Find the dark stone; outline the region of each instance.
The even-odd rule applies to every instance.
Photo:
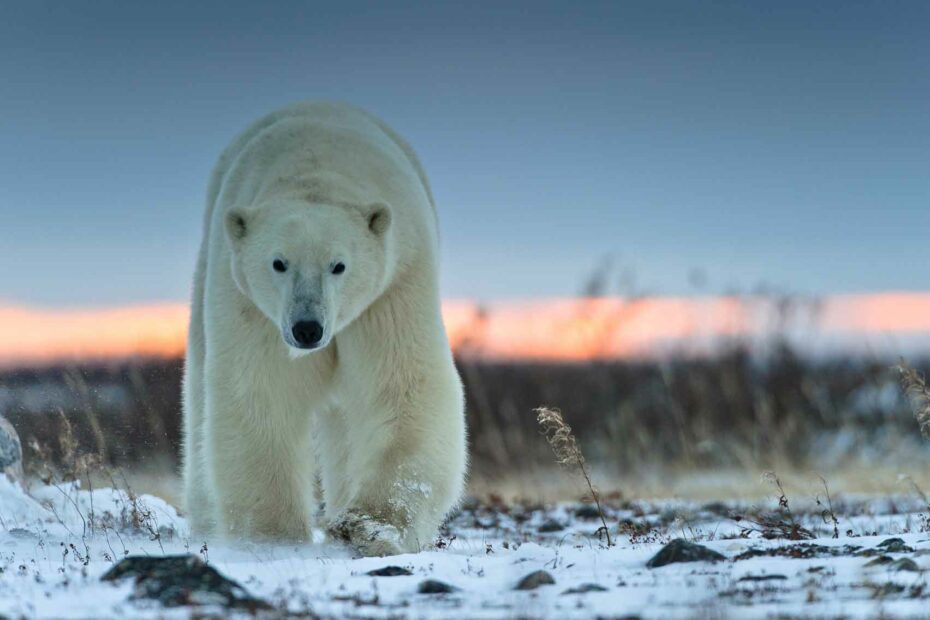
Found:
[[[904,544],[904,540],[897,537],[887,538],[877,545],[879,547],[885,547],[891,545],[899,545]]]
[[[905,543],[902,538],[890,538],[883,541],[876,546],[881,549],[883,553],[910,553],[914,552],[914,549],[907,545]]]
[[[559,522],[554,519],[548,519],[542,524],[538,527],[538,532],[542,533],[546,533],[559,532],[564,530],[565,526]]]
[[[909,558],[901,558],[892,563],[892,564],[889,568],[896,571],[920,572],[920,568],[915,561]]]
[[[527,575],[520,580],[514,590],[532,590],[544,585],[553,585],[556,583],[553,577],[546,571],[538,570]]]
[[[734,557],[734,561],[740,561],[758,557],[784,557],[796,559],[808,559],[822,557],[835,557],[856,555],[862,548],[856,545],[828,546],[806,543],[801,543],[777,547],[760,549],[756,548],[750,549]]]
[[[410,576],[414,574],[410,570],[402,567],[392,565],[369,571],[366,574],[370,576],[381,577]]]
[[[421,594],[443,594],[455,592],[459,589],[445,582],[429,579],[421,582],[418,586],[417,592]]]
[[[730,515],[731,511],[730,507],[722,502],[711,502],[702,506],[701,509],[718,516],[726,517]]]
[[[886,566],[889,570],[915,572],[920,572],[919,566],[911,558],[901,558],[896,560],[890,556],[886,555],[881,555],[871,560],[865,564],[866,567],[877,566]]]
[[[785,575],[777,574],[768,574],[766,575],[746,575],[737,580],[740,582],[753,582],[776,581],[788,580]]]
[[[585,583],[573,588],[568,589],[561,593],[562,595],[583,594],[593,592],[606,592],[608,589],[598,584],[590,583]]]
[[[889,582],[881,585],[872,586],[873,594],[873,598],[882,598],[899,595],[905,592],[906,586],[899,584]]]
[[[477,516],[475,516],[472,524],[474,528],[481,529],[491,529],[495,528],[499,525],[499,521],[496,517],[492,518],[485,518],[483,519]]]
[[[894,562],[894,560],[891,556],[885,555],[881,555],[876,557],[865,564],[865,566],[880,566],[890,564]]]
[[[524,523],[528,521],[532,518],[532,511],[527,510],[521,507],[515,507],[510,514],[511,518],[517,523],[520,524]]]
[[[596,519],[600,519],[600,514],[595,504],[584,504],[575,510],[575,516],[580,519],[592,520]]]
[[[136,582],[131,599],[153,599],[168,607],[195,605],[216,605],[232,609],[243,609],[254,612],[273,608],[267,602],[253,597],[235,581],[229,579],[194,555],[177,555],[160,557],[138,556],[127,557],[115,565],[100,578],[104,581],[115,581],[131,578]]]
[[[645,564],[650,568],[655,568],[674,563],[704,561],[716,562],[727,559],[724,556],[704,546],[689,542],[683,539],[675,539],[666,545]]]

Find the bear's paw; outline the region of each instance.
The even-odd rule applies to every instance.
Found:
[[[367,515],[350,512],[337,520],[329,527],[328,532],[333,539],[348,543],[358,550],[361,555],[368,557],[381,557],[400,554],[404,552],[402,546],[402,536],[400,530],[395,526]]]

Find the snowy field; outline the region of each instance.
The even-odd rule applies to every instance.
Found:
[[[756,505],[610,501],[605,509],[615,545],[608,548],[596,533],[601,523],[591,506],[568,504],[545,506],[468,502],[430,550],[396,557],[355,559],[349,549],[322,543],[297,547],[236,544],[208,544],[190,539],[183,519],[164,501],[147,495],[137,498],[113,489],[80,490],[74,485],[35,486],[29,495],[0,476],[0,616],[74,618],[137,617],[181,618],[217,614],[311,617],[396,618],[567,618],[816,617],[821,618],[926,617],[930,608],[930,529],[925,502],[915,497],[832,499],[832,516],[826,500],[782,508],[777,498]],[[159,577],[100,580],[103,575],[126,557],[189,554],[195,559],[179,562],[197,573],[186,575],[171,566]],[[668,543],[678,538],[701,546],[663,552],[674,562],[654,568],[646,564]],[[219,591],[207,565],[242,586]],[[692,554],[709,557],[720,554],[712,560],[687,561]]]

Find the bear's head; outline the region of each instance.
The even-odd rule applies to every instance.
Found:
[[[232,208],[225,214],[225,229],[232,251],[232,273],[237,287],[278,327],[291,354],[295,357],[325,347],[340,330],[350,323],[378,297],[383,289],[388,260],[388,233],[391,223],[391,209],[383,203],[355,206],[312,204],[299,200],[278,200],[271,203],[242,208]]]

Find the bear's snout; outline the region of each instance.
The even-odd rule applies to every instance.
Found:
[[[302,320],[295,323],[292,328],[292,334],[296,344],[301,348],[308,349],[316,347],[322,338],[323,334],[323,326],[317,320]]]

